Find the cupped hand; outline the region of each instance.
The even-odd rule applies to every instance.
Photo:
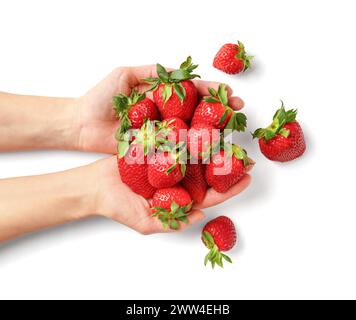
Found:
[[[75,123],[78,133],[77,150],[113,154],[117,154],[117,143],[114,137],[119,124],[114,112],[113,107],[112,98],[119,93],[129,95],[132,89],[136,88],[138,91],[143,92],[149,89],[149,85],[142,82],[142,79],[157,76],[155,64],[146,66],[134,67],[121,67],[116,69],[82,97],[77,100],[77,105],[75,119]],[[195,80],[195,84],[201,96],[209,95],[208,88],[218,89],[220,83]],[[241,109],[244,104],[240,98],[232,96],[233,93],[231,88],[227,86],[229,99],[229,105],[233,108],[237,110]],[[149,97],[152,98],[151,93],[147,93]]]
[[[117,165],[117,161],[116,157],[112,157],[100,161],[95,164],[97,172],[97,194],[96,205],[98,213],[121,223],[145,235],[156,233],[172,232],[172,230],[164,228],[159,220],[152,217],[152,213],[149,201],[131,191],[131,189],[121,181]],[[194,207],[188,218],[188,224],[182,223],[179,231],[182,231],[190,225],[204,219],[205,215],[201,210],[207,208],[215,206],[237,195],[246,189],[251,181],[251,177],[247,174],[238,184],[233,187],[225,194],[221,194],[212,189],[208,190],[206,197],[202,203]]]

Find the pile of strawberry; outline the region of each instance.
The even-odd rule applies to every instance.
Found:
[[[118,166],[121,178],[134,192],[150,201],[152,205],[152,217],[160,220],[165,228],[178,230],[182,223],[188,223],[188,217],[194,205],[203,203],[209,186],[220,193],[225,193],[246,175],[250,162],[245,150],[239,146],[224,141],[223,130],[242,131],[246,129],[247,120],[244,114],[233,110],[229,105],[227,89],[222,83],[217,90],[209,88],[210,96],[200,97],[192,79],[201,77],[193,72],[198,66],[193,64],[190,56],[181,65],[179,69],[169,72],[162,65],[157,64],[157,78],[144,79],[151,87],[153,101],[144,94],[133,90],[130,96],[119,94],[113,98],[116,114],[120,120],[120,126],[116,135],[118,142]],[[285,111],[284,106],[276,113],[272,124],[268,128],[256,130],[253,136],[258,137],[261,150],[269,159],[283,162],[299,157],[305,150],[304,138],[299,124],[295,120],[296,110]],[[236,244],[236,230],[231,220],[226,217],[220,217],[207,224],[202,233],[202,241],[211,250],[204,261],[221,266],[223,260],[231,262],[230,258],[222,253],[231,249]],[[214,61],[214,67],[230,74],[242,72],[249,68],[252,57],[247,56],[241,42],[236,45],[225,45],[219,52]]]
[[[133,90],[130,96],[120,95],[114,97],[115,111],[120,120],[120,126],[117,136],[119,141],[118,154],[118,164],[122,181],[128,185],[133,191],[147,199],[152,199],[154,216],[161,220],[164,226],[173,229],[179,229],[179,222],[187,223],[187,216],[191,210],[193,205],[201,203],[204,199],[209,186],[219,192],[224,193],[244,177],[249,160],[245,151],[236,145],[228,145],[231,149],[230,154],[224,151],[227,147],[222,138],[219,130],[228,129],[242,131],[246,128],[246,118],[244,114],[236,112],[228,105],[228,96],[225,84],[220,85],[219,90],[209,89],[210,96],[200,97],[192,79],[200,77],[192,72],[198,67],[192,63],[192,59],[188,57],[178,70],[167,72],[165,68],[158,64],[157,69],[158,78],[150,78],[144,80],[152,85],[153,101],[146,97],[145,93],[141,94]],[[232,158],[231,172],[226,175],[215,175],[214,170],[222,167]]]

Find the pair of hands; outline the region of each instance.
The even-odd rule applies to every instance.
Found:
[[[150,87],[140,79],[157,76],[155,65],[139,67],[122,67],[116,69],[96,86],[83,96],[75,101],[75,110],[73,124],[77,133],[75,139],[75,149],[84,151],[116,154],[117,143],[114,137],[118,126],[118,122],[113,109],[112,97],[120,93],[129,94],[134,87],[141,92],[145,91]],[[131,191],[132,190],[121,181],[118,170],[116,156],[94,163],[98,183],[96,192],[95,211],[128,226],[143,234],[148,234],[162,232],[172,232],[169,230],[165,230],[158,219],[152,219],[150,206],[147,200]],[[242,181],[224,194],[220,194],[212,189],[208,190],[205,200],[199,206],[195,206],[189,217],[189,225],[205,218],[202,209],[214,206],[227,200],[242,192],[250,183],[251,177],[247,174]],[[213,82],[208,82],[197,80],[195,84],[201,96],[209,95],[208,87],[218,89],[219,83]],[[244,103],[240,98],[232,96],[232,89],[228,87],[229,105],[236,110],[242,109]],[[181,231],[187,226],[183,225]]]

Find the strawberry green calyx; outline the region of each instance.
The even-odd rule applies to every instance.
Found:
[[[193,71],[199,66],[192,63],[192,58],[189,56],[186,61],[182,63],[179,69],[171,72],[169,72],[161,65],[157,63],[157,70],[158,78],[147,78],[143,80],[152,86],[148,91],[153,91],[157,89],[160,84],[164,84],[163,95],[164,104],[169,100],[172,95],[174,91],[182,103],[185,99],[186,95],[186,91],[181,82],[187,80],[191,80],[196,78],[200,78],[200,76],[196,74],[193,74]]]
[[[163,150],[166,149],[166,151],[171,153],[175,160],[175,163],[169,167],[165,174],[169,175],[179,164],[182,176],[184,177],[186,173],[187,165],[186,167],[187,151],[187,143],[182,141],[177,144],[176,144],[173,149],[170,145],[162,146],[161,147]]]
[[[167,120],[159,121],[157,123],[157,134],[156,132],[157,138],[157,142],[162,144],[167,143],[167,140],[166,139],[170,133],[174,130],[174,126],[170,126],[175,122],[175,119],[172,119],[168,121]]]
[[[223,148],[227,157],[235,156],[233,157],[237,158],[235,159],[242,160],[245,167],[249,166],[250,165],[250,161],[247,153],[246,150],[234,144],[226,143],[225,142]]]
[[[282,105],[280,109],[278,109],[273,118],[273,121],[271,125],[264,129],[262,128],[257,129],[254,133],[252,133],[253,138],[262,138],[266,141],[268,141],[280,134],[281,135],[286,138],[288,138],[290,133],[288,130],[283,127],[288,123],[296,121],[297,110],[293,109],[286,111],[282,100]]]
[[[203,231],[202,239],[207,248],[211,251],[206,255],[204,262],[205,266],[210,262],[214,270],[216,264],[222,268],[223,268],[223,260],[228,261],[226,262],[232,263],[232,262],[231,258],[221,252],[219,249],[210,233],[205,231],[204,233]]]
[[[235,56],[235,58],[244,62],[244,68],[243,72],[247,71],[250,67],[251,69],[251,62],[254,57],[252,56],[248,56],[246,53],[244,44],[242,42],[238,41],[237,49],[238,53]]]
[[[120,121],[120,126],[116,135],[116,136],[120,141],[123,135],[131,128],[131,122],[128,116],[128,112],[132,106],[144,100],[146,96],[145,93],[139,94],[136,89],[132,90],[130,97],[123,94],[118,95],[113,97],[114,108],[116,115]]]
[[[132,143],[133,144],[138,144],[143,145],[144,155],[148,155],[150,152],[154,150],[157,144],[155,137],[156,132],[155,127],[155,121],[146,120],[141,129],[137,131],[136,138]]]
[[[152,217],[156,217],[161,221],[164,228],[168,228],[168,227],[173,230],[177,230],[181,227],[180,226],[179,222],[189,223],[188,222],[187,218],[192,208],[193,202],[186,206],[181,207],[177,203],[173,201],[170,210],[164,209],[160,207],[153,207],[152,210],[156,212],[152,215]]]
[[[245,131],[247,124],[247,118],[245,114],[239,112],[235,112],[228,104],[228,95],[227,90],[225,84],[220,84],[217,92],[214,88],[209,88],[209,92],[211,96],[208,96],[203,99],[205,102],[216,103],[221,103],[225,107],[225,111],[219,120],[218,125],[222,124],[227,118],[230,112],[232,114],[231,118],[227,124],[225,129],[229,129],[239,131]]]
[[[142,129],[137,129],[125,132],[125,133],[119,136],[117,135],[116,137],[118,141],[118,147],[117,149],[119,158],[123,158],[126,154],[129,149],[131,141],[131,145],[143,145],[143,151],[145,156],[149,154],[152,150],[153,151],[156,145],[155,134],[155,121],[146,120],[141,128]],[[132,141],[132,139],[134,136],[136,140]]]
[[[232,145],[232,150],[233,154],[238,160],[242,160],[244,164],[245,168],[246,167],[250,165],[250,161],[247,154],[246,150],[241,148],[240,147],[236,145]]]

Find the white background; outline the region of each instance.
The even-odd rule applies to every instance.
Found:
[[[240,233],[240,246],[231,252],[234,263],[214,272],[202,265],[206,250],[200,242],[199,234],[204,222],[181,234],[142,236],[113,222],[98,218],[31,235],[0,247],[0,298],[72,298],[183,299],[228,298],[235,299],[356,298],[356,239],[354,122],[356,118],[355,91],[356,49],[354,33],[356,29],[355,1],[276,1],[137,1],[24,1],[13,0],[0,2],[0,91],[52,96],[80,96],[114,68],[121,65],[137,65],[157,62],[175,67],[190,54],[200,66],[199,71],[203,78],[229,83],[245,101],[250,131],[269,123],[282,97],[289,108],[299,108],[299,119],[305,131],[309,151],[300,160],[284,165],[269,162],[260,154],[256,142],[252,142],[248,133],[239,135],[241,142],[257,162],[251,187],[243,194],[224,204],[206,211],[208,216],[229,215],[235,221]],[[42,151],[0,155],[0,177],[40,174],[66,169],[89,163],[106,155]],[[256,57],[252,71],[238,77],[229,77],[211,68],[213,56],[222,44],[238,40],[244,41],[248,51]]]

